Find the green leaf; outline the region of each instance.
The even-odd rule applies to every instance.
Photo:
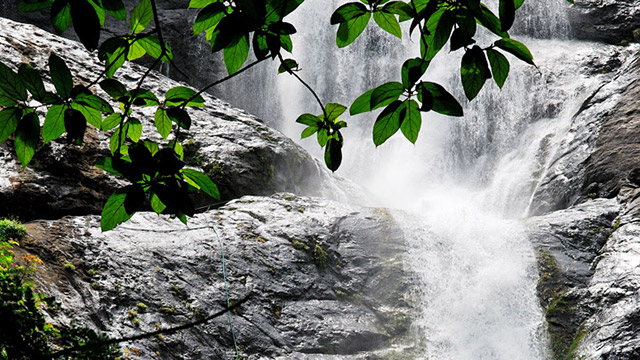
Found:
[[[418,103],[413,100],[403,102],[403,107],[400,111],[402,112],[400,116],[401,125],[400,128],[402,132],[409,141],[415,144],[420,130],[422,121]]]
[[[426,92],[430,92],[432,99],[432,110],[444,115],[457,116],[463,116],[463,111],[462,107],[456,99],[439,84],[430,82],[421,82],[418,87],[418,97],[420,101],[423,101],[423,94]]]
[[[142,125],[140,121],[138,119],[134,118],[130,118],[127,122],[127,135],[132,141],[137,143],[140,139],[142,134]]]
[[[266,24],[274,23],[279,21],[286,16],[296,9],[304,0],[266,0],[265,8],[266,10],[266,14],[264,18]]]
[[[129,93],[129,94],[133,100],[133,105],[144,107],[153,106],[158,106],[159,102],[158,98],[151,91],[144,89],[136,89]]]
[[[215,3],[219,1],[220,0],[190,0],[188,8],[203,8],[213,3]]]
[[[101,112],[110,114],[114,112],[114,111],[110,104],[101,98],[95,95],[91,94],[80,93],[74,98],[74,102],[78,103],[83,104],[93,109],[97,110]]]
[[[193,34],[196,35],[216,26],[224,18],[226,14],[225,12],[226,8],[223,3],[217,2],[206,6],[204,9],[199,12],[195,20],[193,27]]]
[[[366,6],[361,3],[352,2],[343,5],[336,9],[332,15],[329,22],[333,25],[343,23],[363,15],[369,12]]]
[[[491,70],[495,81],[499,88],[502,88],[508,76],[510,68],[510,64],[504,55],[502,55],[499,51],[492,49],[487,49],[486,51],[489,62],[491,66]]]
[[[516,10],[521,7],[524,2],[524,0],[514,0],[515,8]],[[569,2],[573,4],[573,0],[566,0]]]
[[[269,53],[269,49],[266,38],[266,35],[255,32],[252,42],[254,53],[257,59],[263,59],[267,57]]]
[[[505,51],[509,52],[521,60],[534,66],[533,57],[531,53],[527,47],[523,44],[515,40],[506,38],[507,39],[502,39],[495,42],[494,45]]]
[[[109,145],[112,155],[115,155],[118,150],[118,146],[120,143],[120,153],[125,155],[128,151],[126,144],[125,146],[126,137],[128,130],[128,124],[125,123],[123,127],[118,127],[110,137],[110,145]]]
[[[337,170],[341,164],[342,160],[342,154],[341,150],[342,146],[342,142],[334,137],[331,137],[326,144],[324,158],[326,166],[333,172]]]
[[[298,64],[294,59],[285,59],[278,69],[278,74],[285,72],[292,71],[296,71],[299,65]]]
[[[301,134],[301,139],[303,139],[311,136],[319,130],[319,127],[315,126],[308,126]]]
[[[115,18],[120,20],[125,21],[127,17],[127,12],[122,0],[101,0],[105,11]]]
[[[128,92],[126,88],[123,84],[116,80],[112,79],[107,79],[100,82],[99,85],[101,88],[115,100],[120,101],[121,98],[128,96]]]
[[[401,74],[402,76],[402,83],[405,88],[411,88],[424,74],[429,66],[429,62],[424,60],[420,58],[407,59],[402,66]]]
[[[279,38],[280,43],[283,49],[290,53],[292,52],[293,44],[290,35],[280,35]]]
[[[17,105],[17,101],[7,95],[1,87],[0,89],[0,106],[5,107],[9,107]]]
[[[33,69],[30,65],[22,63],[18,70],[18,75],[22,83],[29,91],[35,100],[42,102],[45,97],[47,93],[44,86],[43,82],[38,72]]]
[[[515,5],[514,0],[499,0],[499,14],[501,26],[501,31],[508,31],[513,24],[515,17]]]
[[[4,94],[14,100],[19,101],[27,101],[28,95],[26,89],[22,81],[19,76],[8,67],[0,61],[0,88]]]
[[[121,37],[114,37],[106,40],[100,47],[98,53],[98,59],[105,61],[106,77],[111,78],[115,73],[124,63],[128,52],[129,42]]]
[[[384,5],[382,9],[383,12],[399,15],[400,21],[405,21],[413,18],[416,14],[411,6],[401,1],[393,1]]]
[[[509,38],[509,34],[502,30],[502,26],[499,18],[494,15],[484,4],[480,4],[479,10],[474,11],[474,14],[479,23],[492,32],[499,36],[503,38]]]
[[[104,119],[100,128],[103,131],[107,131],[112,129],[119,125],[122,120],[122,114],[118,113],[113,113]]]
[[[153,193],[151,197],[151,204],[152,210],[158,214],[161,214],[166,208],[166,207],[155,193]]]
[[[371,109],[375,109],[389,104],[398,99],[403,92],[404,88],[402,84],[397,82],[388,82],[376,88],[371,95],[370,105]]]
[[[461,74],[462,82],[465,94],[469,100],[471,100],[476,97],[479,92],[482,88],[486,80],[491,77],[487,61],[484,53],[479,46],[474,46],[474,47],[466,51],[462,58],[461,69]]]
[[[174,140],[173,140],[168,143],[169,147],[173,149],[178,156],[180,160],[184,161],[184,149],[182,145]]]
[[[373,140],[375,145],[378,146],[385,142],[389,138],[398,131],[400,127],[399,114],[399,109],[403,102],[397,100],[388,105],[379,115],[374,125],[373,132]]]
[[[399,24],[397,19],[396,19],[395,15],[387,13],[381,11],[377,11],[373,13],[374,21],[384,30],[389,33],[399,38],[403,37],[402,36],[402,32]]]
[[[327,121],[333,121],[339,117],[340,115],[346,111],[346,107],[340,104],[334,103],[328,103],[325,108],[326,113],[328,117]]]
[[[138,40],[138,42],[149,55],[157,59],[161,56],[162,52],[162,45],[159,39],[155,36],[151,35]],[[161,61],[167,62],[173,60],[173,54],[168,44],[164,44],[165,50],[165,56],[162,57]]]
[[[318,117],[314,115],[306,113],[299,116],[296,120],[297,123],[304,124],[310,126],[318,126],[319,123],[322,123],[322,120]]]
[[[427,29],[429,34],[423,37],[424,46],[426,46],[422,52],[425,60],[432,60],[448,41],[455,22],[455,16],[452,12],[442,9],[435,12],[427,22]]]
[[[49,56],[49,64],[51,79],[59,95],[64,98],[68,98],[71,96],[71,92],[73,88],[73,80],[69,69],[63,60],[53,53]]]
[[[22,165],[24,168],[30,162],[33,157],[40,138],[40,123],[37,115],[34,111],[25,115],[20,121],[16,130],[15,139],[15,148],[16,154]]]
[[[190,169],[182,169],[180,171],[186,179],[190,180],[197,185],[197,189],[198,188],[210,196],[217,200],[220,200],[220,194],[216,185],[207,175],[199,171],[194,170]]]
[[[18,7],[18,12],[31,12],[43,10],[52,6],[53,0],[20,0]]]
[[[100,111],[86,105],[87,104],[76,102],[75,101],[71,103],[71,108],[81,112],[88,123],[99,129],[101,128],[102,124],[102,117]]]
[[[337,33],[336,42],[339,48],[345,47],[355,41],[358,36],[363,32],[367,25],[372,15],[368,12],[364,14],[348,21],[340,24]]]
[[[140,41],[134,41],[129,45],[128,49],[127,58],[130,61],[136,60],[136,59],[140,58],[146,54],[146,50],[145,49],[139,42]]]
[[[91,51],[98,48],[101,26],[101,21],[95,8],[87,0],[71,0],[70,5],[71,3],[70,13],[75,31],[81,42],[87,49]],[[104,13],[102,16],[102,23],[104,23]],[[103,11],[100,7],[99,9]]]
[[[153,11],[152,6],[150,0],[141,0],[135,8],[132,14],[130,24],[130,29],[134,35],[135,34],[141,32],[149,25],[153,17]]]
[[[189,88],[181,86],[173,88],[166,92],[165,97],[165,102],[167,106],[181,106],[185,101],[190,100],[185,106],[204,106],[204,100],[201,95],[194,97],[196,93],[195,91]],[[195,97],[192,99],[190,98]]]
[[[113,164],[113,158],[109,157],[105,157],[105,158],[100,159],[96,162],[95,167],[99,168],[112,174],[120,177],[124,177],[124,175],[118,171],[114,169]]]
[[[56,32],[61,33],[65,31],[70,26],[72,21],[71,16],[71,6],[68,0],[55,0],[51,7],[51,22]]]
[[[45,143],[58,138],[65,132],[64,118],[65,110],[67,110],[67,106],[58,104],[50,107],[46,115],[45,120],[43,127],[43,139]]]
[[[249,52],[249,37],[248,33],[243,33],[245,34],[236,35],[228,46],[224,48],[224,62],[230,76],[231,75],[237,72],[242,66],[245,62],[248,56]]]
[[[172,129],[172,122],[167,114],[166,110],[162,108],[157,108],[154,118],[154,121],[156,128],[161,136],[166,140]]]
[[[134,215],[126,212],[124,204],[127,194],[126,188],[116,190],[110,197],[104,205],[101,216],[101,228],[103,232],[108,231],[114,228],[118,225],[130,219]]]
[[[371,111],[371,97],[373,93],[376,89],[375,88],[367,91],[358,97],[352,104],[350,108],[350,115],[354,115],[366,112]]]
[[[18,125],[19,121],[22,116],[22,110],[18,108],[12,108],[7,108],[0,111],[0,142],[4,142],[10,135],[14,133]]]
[[[324,147],[326,144],[329,138],[328,131],[326,128],[319,128],[317,132],[317,140],[320,147]]]
[[[453,31],[450,40],[450,51],[454,51],[472,44],[476,41],[468,35],[467,31],[462,28],[458,28]]]

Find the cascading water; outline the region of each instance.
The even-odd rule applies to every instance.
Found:
[[[477,99],[465,105],[465,118],[452,118],[430,113],[423,116],[423,127],[415,147],[398,134],[376,150],[370,137],[375,115],[361,115],[346,119],[349,125],[345,132],[344,162],[338,173],[366,187],[376,196],[376,205],[395,208],[394,216],[403,227],[412,251],[406,260],[420,276],[419,304],[422,310],[415,322],[414,358],[434,359],[544,359],[548,357],[544,321],[535,290],[537,273],[534,252],[517,219],[526,215],[527,205],[555,147],[570,124],[572,115],[599,81],[580,73],[580,63],[595,50],[591,44],[565,41],[569,28],[564,11],[566,0],[543,2],[527,1],[520,11],[513,34],[532,49],[538,68],[527,66],[511,56],[511,72],[503,91],[488,82]],[[331,12],[346,1],[308,1],[301,6],[292,19],[299,31],[295,36],[293,56],[302,68],[301,74],[326,102],[336,102],[348,105],[359,95],[370,88],[399,78],[402,60],[418,55],[416,42],[406,38],[401,42],[371,25],[355,43],[344,49],[335,46],[335,27],[328,31]],[[294,122],[298,114],[321,112],[312,96],[292,77],[281,75],[275,81],[277,92],[267,92],[242,104],[270,122],[292,138],[299,139],[302,127]],[[459,78],[460,54],[449,54],[444,50],[432,64],[425,77],[443,85],[459,99],[464,99]],[[313,140],[300,142],[311,152],[321,158],[321,151]]]

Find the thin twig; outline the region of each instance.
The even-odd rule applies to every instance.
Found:
[[[307,83],[288,66],[285,62],[281,54],[279,53],[278,52],[278,57],[281,63],[284,67],[288,73],[292,75],[310,91],[320,106],[324,115],[325,119],[328,121],[329,118],[326,112],[326,109],[318,95],[308,83]]]

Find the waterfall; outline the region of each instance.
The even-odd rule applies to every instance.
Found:
[[[544,319],[536,294],[537,271],[534,252],[518,219],[524,217],[534,189],[553,152],[570,125],[572,116],[599,80],[581,72],[581,67],[594,52],[596,45],[567,41],[568,28],[565,0],[527,1],[519,13],[512,36],[528,45],[535,57],[537,69],[510,57],[511,73],[502,91],[490,80],[472,103],[465,100],[459,76],[460,53],[451,54],[445,49],[436,57],[425,77],[443,85],[464,104],[464,118],[453,118],[431,113],[423,115],[423,124],[417,144],[411,144],[399,133],[377,149],[373,145],[371,131],[376,114],[343,116],[350,126],[345,130],[344,161],[338,174],[352,179],[372,191],[377,205],[395,208],[394,216],[402,226],[411,248],[406,263],[419,274],[420,290],[416,297],[421,309],[414,324],[414,357],[428,359],[544,359],[548,358]],[[320,95],[324,102],[336,102],[348,105],[363,92],[386,81],[398,81],[403,60],[418,55],[416,38],[410,40],[405,27],[402,42],[370,24],[356,42],[341,50],[335,44],[335,27],[329,28],[330,13],[345,1],[307,0],[292,17],[299,33],[295,35],[293,55],[303,69],[300,73]],[[303,127],[295,123],[296,116],[306,112],[317,114],[320,110],[311,95],[293,78],[285,74],[270,80],[277,90],[269,86],[263,95],[243,104],[294,139],[299,139]],[[322,152],[313,138],[299,142],[320,159]],[[255,90],[238,84],[235,93]],[[497,9],[497,1],[488,1],[491,9]]]

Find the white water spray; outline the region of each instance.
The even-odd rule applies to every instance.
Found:
[[[346,118],[344,161],[339,173],[366,187],[376,196],[376,204],[397,209],[393,214],[403,228],[411,249],[406,261],[420,276],[420,313],[416,318],[414,353],[425,359],[509,359],[538,360],[548,358],[544,320],[536,294],[537,269],[533,250],[517,219],[524,216],[535,186],[550,159],[550,155],[569,125],[573,114],[598,82],[581,73],[577,59],[584,59],[593,49],[593,45],[564,41],[569,33],[564,0],[543,2],[527,1],[520,11],[513,34],[532,49],[539,70],[510,57],[511,73],[502,92],[490,80],[474,102],[465,104],[465,118],[452,118],[430,113],[423,116],[422,130],[415,146],[405,140],[400,132],[376,150],[371,139],[371,131],[376,113]],[[302,68],[301,74],[320,95],[324,102],[336,102],[348,105],[363,92],[382,83],[399,79],[402,60],[419,54],[416,42],[406,38],[401,42],[371,24],[356,42],[342,50],[335,46],[335,27],[329,28],[328,21],[332,11],[345,1],[308,1],[301,6],[292,19],[299,31],[295,36],[293,56]],[[280,130],[296,140],[303,128],[295,123],[296,116],[306,112],[317,114],[321,111],[310,94],[294,78],[280,75],[276,81],[277,93],[264,94],[267,104],[279,99],[280,109],[258,114],[266,118],[277,118]],[[424,78],[443,85],[460,100],[464,99],[459,76],[460,54],[449,54],[443,49]],[[300,142],[311,152],[321,158],[321,151],[313,139]]]

